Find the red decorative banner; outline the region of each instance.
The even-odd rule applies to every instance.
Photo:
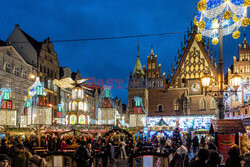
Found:
[[[10,100],[8,101],[2,101],[2,105],[1,108],[4,109],[12,109],[12,101]]]
[[[218,149],[221,154],[222,154],[223,158],[223,162],[225,162],[225,160],[229,158],[228,152],[229,150],[232,146],[233,145],[235,144],[235,135],[233,134],[219,134],[217,135],[218,137]]]

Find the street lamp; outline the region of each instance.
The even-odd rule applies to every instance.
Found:
[[[236,89],[240,86],[241,82],[241,77],[240,76],[236,74],[236,75],[233,76],[231,80],[231,85]]]
[[[219,49],[218,72],[218,97],[217,97],[220,116],[218,117],[223,120],[224,114],[224,98],[225,100],[224,93],[224,73],[223,68],[224,64],[223,59],[223,36],[231,34],[234,39],[238,39],[240,36],[240,32],[238,31],[241,26],[246,27],[249,25],[249,18],[247,18],[247,9],[250,5],[249,0],[235,1],[230,0],[220,1],[214,1],[200,0],[197,5],[197,13],[194,19],[194,23],[197,27],[197,33],[195,37],[197,42],[202,42],[202,35],[207,37],[212,38],[212,42],[215,46],[219,41]],[[204,87],[208,87],[208,77],[204,77],[201,81]],[[232,80],[235,85],[239,84],[238,76]]]
[[[211,77],[207,74],[205,74],[201,79],[202,86],[205,88],[208,88],[211,84]]]

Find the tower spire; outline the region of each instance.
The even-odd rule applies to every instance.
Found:
[[[137,41],[137,56],[139,59],[139,41]]]
[[[151,54],[153,54],[153,45],[151,45]]]

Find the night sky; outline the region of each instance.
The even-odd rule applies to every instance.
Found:
[[[21,29],[37,40],[42,41],[49,36],[51,40],[91,38],[132,35],[186,31],[194,17],[196,8],[197,0],[123,0],[80,0],[76,1],[62,0],[45,0],[41,1],[27,0],[13,0],[1,2],[0,13],[1,26],[0,33],[0,39],[6,40],[9,35],[14,28],[15,24],[19,24]],[[123,89],[116,89],[117,83],[112,91],[113,97],[117,96],[122,99],[123,103],[127,104],[127,82],[130,71],[133,70],[136,58],[136,43],[138,39],[140,43],[140,57],[142,64],[146,64],[147,55],[150,54],[150,46],[153,45],[154,52],[158,55],[158,63],[162,63],[162,71],[167,73],[172,64],[185,34],[177,34],[173,35],[157,36],[151,37],[123,39],[92,41],[61,43],[54,43],[54,47],[58,55],[59,62],[61,67],[67,66],[73,71],[81,70],[82,77],[95,77],[98,79],[102,79],[105,83],[107,79],[124,79]],[[244,32],[250,40],[250,31],[248,27],[240,29],[242,35],[239,39],[235,40],[230,35],[224,38],[224,50],[225,70],[232,65],[233,56],[238,56],[238,44],[242,42]]]

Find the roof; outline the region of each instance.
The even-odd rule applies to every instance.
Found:
[[[35,49],[38,53],[41,49],[42,43],[37,41],[25,32],[24,31],[20,29],[20,30],[24,35],[30,43]]]
[[[165,126],[163,125],[169,126],[163,119],[159,119],[161,120],[155,125],[161,126]]]
[[[140,56],[137,56],[136,63],[134,67],[133,74],[134,75],[144,75],[145,74],[142,67],[139,57]]]
[[[246,133],[246,130],[243,124],[242,120],[238,119],[221,119],[219,120],[212,120],[211,125],[209,131],[210,134],[217,133],[229,133],[229,134],[241,132],[239,133]]]

